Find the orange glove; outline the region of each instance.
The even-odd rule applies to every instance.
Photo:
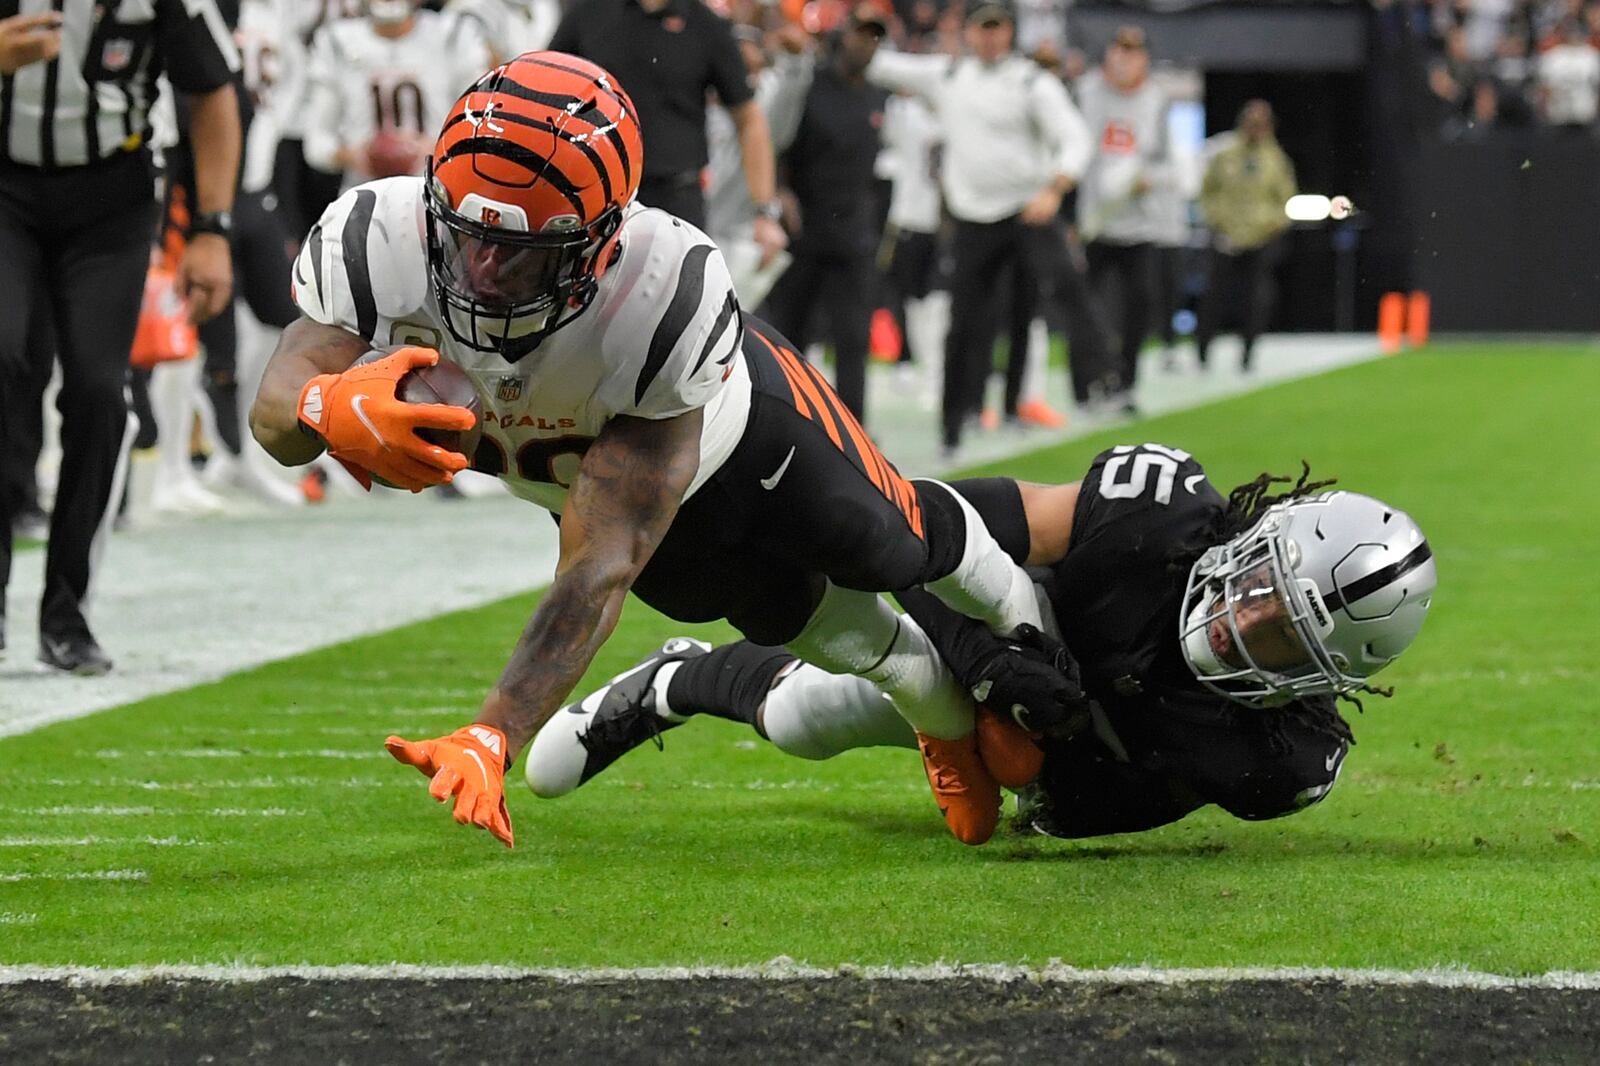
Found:
[[[415,431],[420,428],[466,431],[476,423],[471,411],[451,405],[406,403],[395,395],[401,379],[415,368],[435,365],[440,358],[437,350],[406,346],[372,362],[354,366],[339,374],[313,376],[300,391],[298,420],[369,490],[374,475],[391,484],[414,492],[451,481],[455,473],[468,467],[467,457],[422,440]]]
[[[506,741],[503,732],[491,726],[476,723],[459,729],[446,737],[414,742],[395,736],[386,738],[385,747],[398,761],[414,766],[431,778],[430,795],[442,804],[455,795],[453,815],[459,824],[471,823],[487,830],[509,848],[514,846],[513,832],[504,793],[504,782]]]

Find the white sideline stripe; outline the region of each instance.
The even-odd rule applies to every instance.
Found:
[[[170,816],[185,817],[204,816],[227,817],[267,817],[304,816],[309,812],[278,807],[256,808],[217,808],[206,810],[160,809],[149,806],[60,805],[34,808],[0,806],[0,815],[12,814],[33,817],[76,816],[118,817]]]
[[[262,751],[248,751],[218,748],[164,749],[130,753],[119,749],[102,749],[94,753],[95,758],[115,759],[129,757],[159,758],[171,757],[205,759],[212,758],[262,758],[299,759],[303,758],[348,759],[368,759],[387,754],[375,744],[371,750],[327,749]]]
[[[148,881],[149,877],[147,871],[130,869],[113,869],[111,870],[63,872],[0,872],[0,883],[12,883],[36,880],[63,881]]]
[[[275,790],[309,788],[370,789],[376,787],[411,787],[416,783],[405,775],[394,779],[390,774],[369,778],[351,778],[328,780],[300,775],[278,778],[266,777],[232,780],[202,781],[155,781],[132,779],[112,779],[94,778],[74,779],[50,778],[40,783],[49,787],[74,789],[95,788],[134,789],[144,791],[173,791],[190,793],[211,790]]]
[[[139,844],[161,847],[213,846],[213,842],[189,838],[146,836],[142,837],[116,838],[92,836],[70,837],[19,836],[15,837],[0,837],[0,848],[57,847],[83,847],[101,845],[116,845]]]
[[[1600,973],[1561,971],[1523,977],[1447,968],[1412,970],[1313,968],[1186,968],[1124,967],[1085,970],[1056,963],[1036,968],[1004,964],[939,964],[903,967],[810,967],[779,958],[763,965],[736,967],[674,967],[566,969],[501,966],[434,966],[410,964],[313,966],[163,965],[112,968],[29,965],[0,966],[0,985],[44,981],[93,986],[130,985],[156,980],[186,980],[233,984],[290,978],[312,981],[541,980],[578,985],[622,981],[677,981],[715,979],[789,981],[846,979],[935,983],[955,980],[1068,985],[1138,985],[1177,986],[1200,983],[1329,981],[1356,987],[1412,987],[1490,991],[1532,989],[1600,991]]]

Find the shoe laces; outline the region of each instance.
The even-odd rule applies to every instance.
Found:
[[[646,738],[660,751],[664,751],[663,733],[668,725],[654,710],[654,692],[648,692],[644,700],[611,714],[597,713],[586,731],[578,735],[579,742],[588,751],[595,752],[597,748],[613,749],[619,746],[631,747],[638,743],[637,732],[641,727],[647,731]]]

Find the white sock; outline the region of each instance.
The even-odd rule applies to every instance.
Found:
[[[807,759],[824,760],[851,749],[878,746],[916,747],[915,733],[881,690],[864,678],[832,674],[803,662],[774,685],[764,704],[761,721],[765,734],[772,743],[785,753]]]
[[[1036,317],[1031,321],[1029,329],[1026,364],[1019,394],[1023,400],[1045,400],[1050,340],[1048,328],[1043,318]]]
[[[982,621],[998,634],[1007,635],[1022,623],[1040,626],[1040,614],[1032,582],[1023,571],[1000,546],[971,504],[947,485],[930,479],[916,479],[920,482],[935,484],[959,504],[965,520],[965,545],[960,563],[949,575],[927,583],[925,587],[949,607],[969,617]]]
[[[860,675],[878,686],[888,697],[900,715],[919,732],[941,739],[958,739],[971,733],[975,727],[975,707],[962,691],[925,632],[907,615],[899,615],[900,628],[888,652],[880,664]]]
[[[198,385],[199,371],[198,358],[160,363],[153,369],[148,396],[157,426],[158,442],[158,474],[161,483],[169,487],[193,479],[194,475],[190,460],[190,438],[195,410],[194,393]]]
[[[925,298],[908,300],[905,313],[907,338],[914,360],[922,369],[924,380],[937,387],[941,386],[945,342],[949,324],[949,295],[943,291],[931,293]]]
[[[663,665],[656,673],[651,682],[651,688],[655,696],[654,707],[657,714],[668,722],[680,723],[688,720],[688,716],[675,713],[670,707],[667,694],[669,684],[673,676],[684,663],[680,660],[674,660]]]
[[[787,648],[799,658],[827,672],[862,677],[876,683],[917,731],[946,740],[967,736],[975,726],[975,712],[927,636],[908,615],[897,615],[888,603],[876,594],[842,588],[829,583],[803,632],[788,643]]]

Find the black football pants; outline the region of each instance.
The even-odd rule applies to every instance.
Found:
[[[1154,248],[1150,243],[1122,244],[1093,240],[1086,249],[1090,284],[1096,299],[1116,325],[1116,388],[1120,391],[1131,390],[1136,383],[1139,356],[1150,329],[1151,311],[1155,301]]]
[[[62,462],[46,557],[41,629],[56,635],[84,625],[80,607],[89,590],[92,549],[97,537],[108,531],[113,503],[111,495],[128,423],[125,391],[132,345],[157,218],[152,169],[147,153],[140,151],[88,166],[51,171],[0,164],[0,263],[9,289],[0,301],[0,420],[13,418],[14,394],[39,372],[33,361],[50,353],[30,352],[29,335],[35,309],[52,316],[63,379],[58,405],[62,418]],[[0,500],[0,589],[9,581],[11,562],[11,517],[8,503]],[[0,441],[11,440],[9,426],[0,426]]]
[[[880,453],[821,375],[798,355],[785,338],[765,324],[747,317],[742,355],[752,378],[751,410],[745,434],[729,459],[682,507],[670,529],[631,589],[640,599],[680,622],[729,621],[754,643],[777,647],[798,636],[818,604],[826,579],[843,588],[878,592],[897,591],[953,572],[965,546],[964,517],[942,488],[906,481]]]

